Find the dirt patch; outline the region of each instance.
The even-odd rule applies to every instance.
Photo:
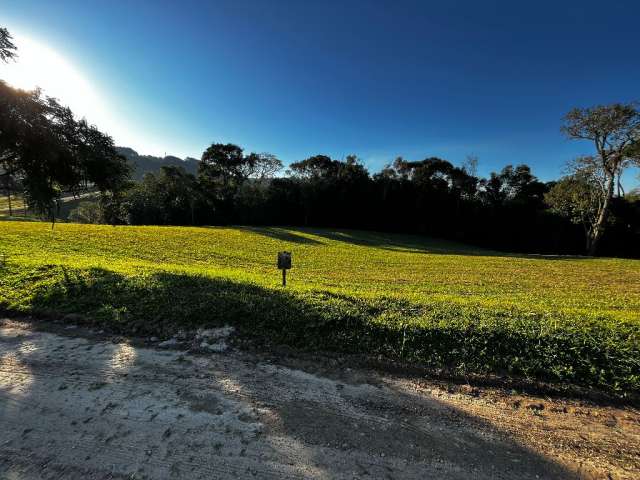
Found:
[[[486,479],[503,478],[638,478],[640,471],[640,412],[630,407],[600,406],[583,401],[514,394],[503,389],[448,385],[354,368],[289,359],[285,365],[261,355],[232,351],[203,354],[150,348],[75,329],[55,332],[35,331],[27,324],[5,321],[0,330],[0,477],[93,479],[112,478],[416,478]]]

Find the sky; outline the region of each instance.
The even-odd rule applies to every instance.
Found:
[[[495,1],[261,0],[202,1],[82,0],[0,0],[0,24],[13,32],[20,57],[14,64],[0,65],[0,78],[23,87],[38,85],[115,138],[116,144],[131,147],[143,154],[198,157],[213,142],[234,142],[249,151],[274,153],[287,164],[320,153],[340,159],[356,153],[373,173],[400,155],[413,161],[436,155],[460,166],[468,155],[477,156],[482,176],[507,164],[528,163],[538,177],[546,181],[561,176],[566,160],[594,151],[590,143],[567,140],[560,132],[563,115],[573,107],[640,100],[640,38],[637,21],[640,16],[640,1]],[[625,177],[627,188],[639,184],[635,171]]]

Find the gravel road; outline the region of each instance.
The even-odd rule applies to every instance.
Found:
[[[0,478],[21,479],[166,479],[290,478],[337,479],[411,479],[588,478],[590,471],[621,479],[626,471],[624,455],[594,463],[574,449],[553,450],[556,446],[529,442],[513,428],[501,428],[501,424],[546,430],[534,410],[516,409],[484,394],[454,395],[440,388],[356,369],[282,365],[253,354],[237,351],[203,354],[138,346],[120,340],[82,334],[79,330],[53,331],[6,319],[0,323]],[[638,442],[637,419],[618,423],[619,442]],[[602,421],[596,425],[607,435],[613,434]],[[565,431],[547,418],[547,427]],[[499,421],[506,414],[511,421]]]

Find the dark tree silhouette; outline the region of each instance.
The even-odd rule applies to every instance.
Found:
[[[17,49],[15,45],[12,40],[12,37],[7,29],[3,27],[0,27],[0,61],[6,63],[11,60],[15,59],[17,55]]]
[[[0,175],[20,180],[30,207],[55,221],[55,212],[58,201],[63,194],[75,195],[94,188],[101,192],[114,191],[124,188],[130,170],[124,158],[117,154],[112,139],[84,120],[76,121],[71,110],[61,105],[54,99],[44,96],[37,90],[29,92],[15,89],[0,80]]]
[[[545,202],[562,189],[566,190],[567,182],[541,183],[527,165],[508,166],[484,179],[470,174],[470,169],[456,166],[435,156],[414,162],[399,158],[372,177],[355,155],[339,161],[325,155],[316,155],[291,164],[286,176],[271,178],[274,171],[269,164],[260,170],[260,157],[255,154],[245,155],[239,146],[215,144],[203,155],[207,163],[200,166],[200,175],[196,178],[178,170],[163,169],[129,190],[124,203],[126,221],[130,223],[278,225],[354,228],[417,233],[454,239],[502,250],[548,253],[579,253],[583,251],[582,217],[572,216],[566,208],[549,208]],[[637,245],[640,240],[640,202],[631,197],[617,199],[612,208],[612,226],[605,238],[604,251],[609,254],[639,256]],[[277,168],[280,162],[262,155]]]

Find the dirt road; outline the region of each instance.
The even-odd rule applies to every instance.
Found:
[[[636,410],[597,407],[557,400],[516,397],[483,390],[455,391],[425,382],[341,367],[277,364],[251,354],[235,351],[204,354],[139,347],[73,329],[52,334],[51,329],[5,320],[0,325],[0,478],[31,479],[175,478],[180,479],[275,478],[485,479],[508,478],[640,478],[638,461],[640,450],[640,416]]]

